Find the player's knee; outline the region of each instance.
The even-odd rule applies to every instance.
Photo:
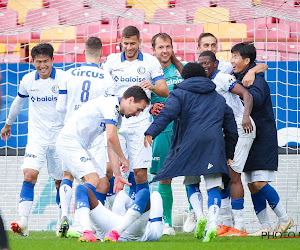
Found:
[[[110,185],[109,181],[107,177],[103,177],[105,178],[101,178],[99,181],[99,183],[97,187],[97,192],[103,193],[106,194],[108,193]]]
[[[72,181],[73,183],[74,179],[74,178],[70,172],[64,171],[63,174],[63,179],[67,179]]]
[[[143,183],[147,182],[147,169],[135,169],[134,172],[134,176],[137,184],[143,184]]]
[[[257,192],[267,184],[267,182],[263,181],[256,181],[258,182],[253,182],[252,184],[255,189]]]
[[[113,172],[109,163],[107,163],[106,175],[108,179],[111,179],[113,176]]]
[[[237,184],[241,183],[241,174],[237,173],[233,174],[231,174],[231,184]]]
[[[32,183],[36,183],[38,175],[39,172],[37,170],[29,169],[25,169],[24,172],[24,181]]]

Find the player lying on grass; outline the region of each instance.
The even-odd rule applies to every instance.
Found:
[[[231,177],[230,186],[231,200],[232,212],[235,224],[234,227],[227,227],[226,225],[222,225],[218,230],[218,236],[247,236],[243,215],[244,201],[244,191],[241,179],[241,175],[255,136],[256,131],[254,122],[250,116],[253,104],[252,99],[252,95],[240,84],[238,84],[234,76],[220,72],[217,68],[218,64],[214,53],[210,51],[205,51],[200,54],[199,61],[207,73],[207,77],[213,81],[216,85],[216,91],[225,98],[227,104],[232,108],[238,128],[239,138],[235,150],[234,157],[230,164],[229,168]],[[199,202],[197,206],[202,206]]]
[[[82,237],[77,240],[80,242],[95,242],[99,239],[106,242],[142,241],[158,241],[162,236],[163,227],[162,218],[163,209],[162,204],[162,200],[160,194],[156,191],[152,193],[150,202],[150,194],[149,190],[145,188],[140,190],[137,194],[135,200],[133,200],[126,194],[124,190],[120,191],[116,196],[112,209],[112,211],[103,206],[103,204],[99,202],[93,193],[89,188],[80,185],[76,190],[85,189],[84,191],[88,193],[88,200],[85,201],[87,206],[90,210],[90,218],[95,231],[95,235],[91,232],[84,232]]]
[[[99,186],[100,181],[105,175],[100,167],[97,169],[97,163],[88,150],[95,139],[105,131],[107,134],[108,153],[110,162],[115,175],[115,189],[118,190],[122,189],[124,184],[129,184],[121,177],[119,162],[125,166],[124,172],[128,170],[129,164],[121,149],[117,133],[117,126],[119,126],[121,121],[121,114],[127,117],[138,116],[145,108],[150,101],[142,88],[138,86],[134,86],[127,89],[124,93],[122,98],[111,96],[101,96],[87,102],[78,109],[68,121],[58,136],[56,146],[58,154],[62,161],[69,169],[72,175],[78,179],[82,179],[85,183],[84,185],[89,187],[100,201],[104,203],[103,193],[97,192],[95,188]],[[82,226],[83,231],[90,230],[89,217],[89,213],[86,214],[83,209],[78,216],[84,223]],[[86,194],[82,192],[82,196],[76,195],[76,209],[81,208],[82,200],[86,199]],[[103,153],[102,162],[106,164],[106,155]],[[106,184],[107,194],[109,187],[109,183]],[[104,143],[104,139],[103,141],[99,143]]]
[[[167,99],[164,107],[145,133],[145,146],[152,143],[152,139],[162,132],[171,121],[174,121],[173,129],[174,133],[172,145],[163,165],[158,174],[154,177],[153,181],[157,181],[180,176],[186,176],[189,192],[197,192],[191,184],[196,184],[189,180],[187,176],[204,176],[208,193],[209,219],[208,226],[208,230],[205,236],[204,230],[206,225],[206,219],[203,217],[199,218],[197,237],[203,239],[204,242],[212,241],[215,237],[217,232],[217,220],[221,199],[220,189],[225,189],[230,180],[230,176],[227,164],[227,159],[233,159],[234,151],[238,136],[236,124],[232,110],[226,103],[224,98],[215,91],[215,84],[206,77],[206,73],[202,66],[198,63],[189,63],[182,69],[182,76],[185,80],[177,85]]]
[[[278,223],[274,231],[283,233],[294,225],[293,221],[287,214],[277,192],[269,183],[275,179],[275,172],[278,168],[278,152],[277,131],[274,116],[269,86],[265,80],[263,74],[256,74],[253,84],[248,89],[253,97],[253,107],[251,115],[256,125],[256,137],[253,142],[250,152],[243,171],[245,172],[245,180],[251,193],[252,200],[257,217],[263,229],[251,235],[258,236],[263,232],[267,232],[272,231],[270,221],[267,213],[266,200],[278,218]],[[256,48],[250,44],[240,43],[233,46],[231,50],[232,55],[231,62],[233,66],[234,74],[237,80],[242,82],[245,75],[256,65],[255,61],[256,57]]]

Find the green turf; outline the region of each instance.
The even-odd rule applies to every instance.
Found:
[[[10,246],[12,250],[25,249],[33,250],[38,249],[81,249],[79,250],[88,249],[144,249],[174,249],[172,250],[178,249],[182,250],[189,249],[234,249],[238,250],[243,249],[253,249],[257,250],[262,249],[300,249],[300,238],[284,239],[272,239],[274,240],[261,239],[261,237],[237,237],[225,238],[217,237],[215,242],[203,243],[195,238],[193,234],[179,233],[175,236],[164,236],[157,242],[132,242],[124,243],[120,242],[114,243],[102,243],[98,241],[97,243],[78,243],[76,239],[60,238],[56,237],[54,232],[36,232],[30,231],[30,237],[21,237],[10,232],[9,233]]]

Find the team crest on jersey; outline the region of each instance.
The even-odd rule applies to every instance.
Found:
[[[182,77],[181,76],[180,72],[176,69],[175,71],[175,75],[178,77]]]
[[[58,85],[54,85],[52,88],[52,92],[54,93],[58,93],[59,91],[59,86]]]
[[[142,73],[143,75],[146,71],[145,67],[141,66],[137,69],[137,72],[142,75]]]

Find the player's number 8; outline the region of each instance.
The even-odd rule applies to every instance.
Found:
[[[91,82],[88,80],[84,81],[83,83],[81,97],[81,102],[85,102],[88,101],[89,97],[89,93]]]

